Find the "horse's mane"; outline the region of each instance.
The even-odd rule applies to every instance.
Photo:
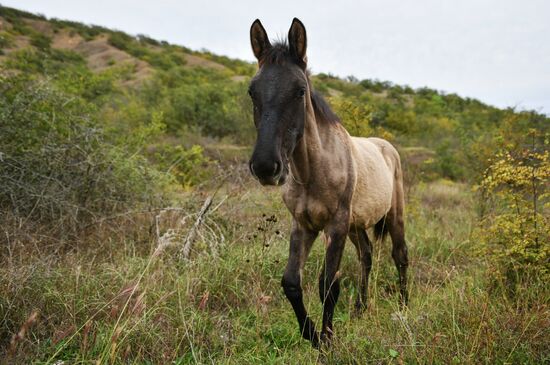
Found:
[[[266,49],[262,55],[261,63],[266,65],[273,64],[284,65],[284,64],[293,62],[293,61],[288,44],[285,40],[278,40],[270,47]]]
[[[310,78],[310,73],[307,69],[306,74],[310,87],[312,104],[315,114],[316,120],[319,122],[323,122],[331,124],[335,124],[340,122],[339,118],[332,110],[329,105],[324,99],[321,94],[314,90],[313,90]],[[264,65],[274,64],[281,65],[288,63],[296,63],[291,54],[288,44],[285,40],[278,40],[272,47],[268,48],[262,56],[261,63]]]
[[[333,112],[329,105],[319,93],[311,89],[311,98],[315,115],[317,121],[321,121],[333,124],[339,123],[340,121],[339,117]]]

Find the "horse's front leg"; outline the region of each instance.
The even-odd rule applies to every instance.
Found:
[[[333,333],[333,328],[332,323],[334,310],[338,299],[340,290],[339,285],[339,279],[337,275],[345,244],[346,237],[349,229],[349,213],[343,212],[337,215],[336,221],[325,229],[325,233],[328,237],[325,260],[319,280],[319,292],[321,301],[323,305],[323,321],[321,333],[321,340],[325,342],[329,343]]]
[[[285,294],[292,306],[296,315],[303,338],[310,340],[314,347],[318,347],[319,343],[319,335],[312,320],[308,315],[303,302],[303,297],[301,283],[301,272],[311,249],[312,245],[318,234],[318,232],[311,231],[303,227],[296,221],[294,221],[291,234],[289,256],[287,265],[282,280],[282,285]]]

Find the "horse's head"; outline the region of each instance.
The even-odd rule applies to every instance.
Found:
[[[292,23],[288,35],[288,44],[282,43],[271,45],[266,32],[259,19],[253,23],[250,30],[251,43],[254,54],[258,60],[259,70],[250,83],[249,92],[253,102],[254,121],[257,131],[257,138],[254,150],[249,163],[250,171],[259,181],[263,185],[283,185],[289,172],[289,161],[297,144],[304,132],[306,113],[306,101],[310,97],[310,93],[306,71],[306,34],[305,27],[296,17]]]

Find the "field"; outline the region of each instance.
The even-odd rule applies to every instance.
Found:
[[[408,195],[407,236],[410,252],[411,304],[402,312],[397,306],[396,273],[386,241],[376,243],[367,311],[359,317],[352,315],[359,267],[353,247],[348,245],[342,267],[342,291],[335,318],[336,337],[331,351],[316,351],[300,337],[293,313],[280,288],[280,280],[287,257],[289,218],[276,189],[261,190],[251,178],[242,175],[239,183],[227,184],[214,195],[213,209],[207,214],[190,261],[179,259],[177,253],[187,232],[178,223],[183,213],[167,212],[162,216],[151,214],[124,218],[123,222],[141,226],[134,238],[121,241],[112,238],[121,226],[114,221],[105,224],[104,235],[84,238],[88,243],[85,248],[64,248],[64,254],[51,254],[52,248],[20,247],[16,236],[11,239],[1,272],[3,318],[21,324],[36,310],[39,314],[29,326],[32,336],[21,339],[12,359],[34,359],[38,363],[93,363],[97,361],[111,363],[320,363],[543,363],[548,361],[550,327],[547,303],[536,300],[547,293],[548,287],[533,288],[513,300],[490,293],[483,281],[484,259],[475,256],[471,234],[476,222],[475,202],[468,186],[447,181],[416,185]],[[324,244],[318,239],[306,267],[303,282],[307,306],[315,318],[320,318],[321,306],[318,299],[317,278],[324,256]],[[155,221],[160,225],[160,233],[171,227],[184,236],[159,251]],[[193,213],[199,211],[202,196],[186,197],[182,201],[195,203]]]
[[[247,89],[255,64],[100,27],[46,17],[0,6],[0,331],[0,364],[391,364],[541,364],[550,362],[550,150],[550,117],[534,112],[495,108],[477,100],[427,88],[414,89],[385,81],[312,74],[313,87],[323,95],[352,135],[379,136],[390,140],[400,152],[405,172],[406,210],[406,238],[409,249],[410,304],[406,309],[398,307],[397,278],[389,241],[375,242],[367,311],[358,316],[353,312],[360,266],[353,246],[348,243],[340,271],[342,291],[335,313],[335,336],[331,347],[315,350],[300,335],[294,314],[280,285],[288,254],[290,218],[277,188],[262,188],[250,175],[246,166],[256,136]],[[322,236],[316,242],[303,273],[304,298],[309,311],[318,323],[322,312],[317,283],[325,252]]]

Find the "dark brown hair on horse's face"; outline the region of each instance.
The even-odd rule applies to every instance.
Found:
[[[250,32],[252,49],[259,63],[259,70],[250,83],[249,92],[253,102],[254,114],[254,121],[257,131],[257,139],[249,165],[251,173],[264,185],[283,185],[289,172],[289,161],[297,143],[303,135],[306,115],[306,101],[309,96],[309,89],[306,71],[306,33],[305,28],[299,20],[295,18],[289,31],[288,44],[282,42],[271,46],[266,32],[258,19],[252,24]]]

